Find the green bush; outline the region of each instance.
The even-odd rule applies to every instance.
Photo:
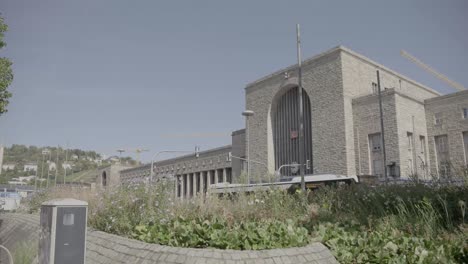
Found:
[[[38,247],[37,242],[29,241],[25,242],[23,242],[16,246],[13,252],[13,256],[14,262],[16,264],[29,264],[33,263],[33,262],[37,256],[38,252],[37,253]]]
[[[414,215],[420,210],[414,207],[424,201],[431,204],[433,208],[442,218],[440,224],[445,228],[452,228],[466,222],[466,204],[468,204],[468,186],[462,186],[458,187],[454,186],[432,187],[420,184],[413,184],[411,185],[382,185],[375,187],[371,187],[364,185],[356,185],[337,187],[325,187],[313,193],[310,197],[310,201],[320,206],[321,209],[329,211],[335,214],[347,217],[351,217],[363,224],[367,224],[370,218],[378,218],[386,216],[390,214],[400,214],[402,207],[407,210],[407,214]],[[419,221],[417,218],[411,217],[412,221]]]
[[[135,232],[131,235],[135,238],[150,243],[155,243],[173,246],[202,248],[211,247],[223,249],[254,250],[278,248],[303,246],[309,243],[309,238],[308,231],[304,228],[299,226],[291,220],[284,221],[262,221],[238,222],[231,225],[223,219],[215,218],[210,220],[198,218],[191,220],[180,217],[171,221],[148,226],[142,225],[135,227]]]
[[[128,236],[148,242],[175,246],[192,247],[207,247],[241,249],[262,249],[301,246],[307,244],[309,239],[308,231],[301,224],[308,219],[308,204],[303,195],[298,194],[290,195],[286,192],[278,189],[274,189],[249,195],[241,194],[223,197],[209,196],[196,198],[186,201],[174,200],[170,183],[162,182],[150,187],[138,184],[119,188],[100,196],[91,208],[90,204],[89,224],[99,230],[120,235]]]
[[[372,229],[354,224],[333,224],[329,223],[317,225],[314,229],[314,234],[318,236],[325,245],[331,249],[337,259],[341,263],[468,263],[468,237],[463,231],[459,231],[458,235],[442,234],[434,238],[416,236],[388,225],[382,224]]]

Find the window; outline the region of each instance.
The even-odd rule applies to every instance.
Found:
[[[378,134],[370,135],[369,136],[371,148],[371,151],[380,151],[381,149],[381,142],[380,133],[376,133]]]
[[[463,108],[463,119],[468,119],[468,108]]]
[[[372,93],[374,94],[378,94],[378,87],[377,83],[373,82],[372,83]]]
[[[407,132],[407,141],[408,151],[411,152],[413,151],[413,133],[409,132]]]
[[[443,118],[442,113],[438,112],[440,113],[435,113],[434,116],[434,124],[437,125],[441,125],[443,122]]]
[[[375,134],[370,134],[369,137],[369,153],[370,171],[372,175],[375,175],[381,177],[383,176],[383,166],[381,148],[381,136],[380,132]]]
[[[426,166],[427,165],[426,154],[426,143],[425,136],[420,136],[420,141],[421,155],[422,161],[425,163],[422,165]]]
[[[464,148],[465,156],[465,164],[468,165],[468,131],[464,132],[463,133]]]
[[[437,161],[438,162],[439,172],[442,177],[448,176],[450,172],[449,156],[448,141],[447,135],[442,135],[434,137],[435,141]]]

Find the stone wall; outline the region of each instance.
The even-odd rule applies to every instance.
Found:
[[[354,138],[356,153],[355,152],[357,173],[360,175],[368,175],[372,174],[372,170],[370,160],[370,156],[369,135],[379,133],[381,132],[380,121],[380,116],[378,99],[377,95],[368,95],[353,100],[353,115],[355,136],[355,140]],[[382,98],[382,105],[383,109],[385,140],[387,159],[387,163],[392,161],[397,162],[397,166],[400,166],[399,158],[397,129],[395,92],[392,90],[388,90],[383,93]]]
[[[304,62],[303,67],[303,87],[310,99],[311,103],[313,165],[315,170],[322,172],[331,172],[343,174],[347,174],[345,142],[344,111],[342,81],[341,76],[340,53],[336,50],[331,50]],[[297,66],[292,66],[246,86],[246,109],[253,110],[256,114],[250,118],[249,123],[251,143],[251,159],[268,164],[270,174],[276,169],[275,164],[272,127],[272,114],[276,109],[276,103],[282,95],[292,88],[297,87]],[[266,174],[265,168],[257,166],[252,168],[252,174]]]
[[[327,248],[323,245],[319,243],[313,243],[305,247],[254,251],[245,251],[210,249],[179,248],[146,243],[90,229],[88,229],[86,251],[86,263],[90,264],[99,263],[121,263],[125,264],[138,263],[214,263],[240,263],[244,264],[251,263],[277,264],[286,263],[338,263]],[[13,251],[17,244],[24,241],[38,241],[39,227],[39,215],[7,214],[0,214],[0,220],[2,223],[0,227],[0,243]],[[8,257],[4,253],[0,253],[0,263],[8,263],[5,257]]]
[[[418,157],[410,159],[407,155],[408,151],[404,144],[407,137],[407,132],[415,130],[413,134],[414,142],[418,141],[420,136],[426,137],[426,129],[424,108],[423,101],[441,95],[432,89],[414,81],[344,47],[339,46],[304,61],[302,70],[303,74],[303,86],[310,98],[312,109],[312,140],[314,172],[326,172],[339,174],[352,175],[360,173],[359,163],[362,158],[359,153],[356,132],[355,128],[364,125],[364,127],[379,125],[379,119],[355,120],[354,118],[361,118],[361,113],[353,113],[364,109],[355,110],[354,100],[377,94],[373,84],[377,85],[376,69],[380,72],[381,91],[393,91],[395,95],[390,111],[385,111],[384,116],[392,120],[391,124],[385,121],[389,126],[386,136],[390,138],[390,144],[387,148],[392,159],[400,165],[409,161],[415,164],[410,168],[406,168],[401,172],[405,175],[414,174],[417,167],[421,166],[415,162]],[[252,110],[256,113],[250,120],[249,126],[251,130],[251,158],[268,164],[271,173],[275,168],[274,149],[272,137],[272,114],[275,110],[275,102],[287,90],[297,86],[297,65],[293,65],[247,85],[246,90],[246,109]],[[265,171],[253,169],[253,173],[264,173]]]
[[[464,148],[463,132],[468,132],[468,119],[463,119],[463,108],[468,108],[468,91],[463,91],[428,100],[425,101],[426,116],[428,133],[428,143],[430,147],[429,155],[430,159],[431,170],[434,175],[438,175],[438,165],[434,137],[441,135],[447,135],[448,139],[448,146],[451,165],[453,170],[458,170],[467,164],[467,159]],[[442,117],[442,123],[437,125],[435,124],[434,115],[437,113],[441,113]]]

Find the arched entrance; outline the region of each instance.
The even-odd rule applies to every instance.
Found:
[[[272,121],[272,126],[275,162],[275,170],[277,170],[281,165],[299,163],[299,131],[297,97],[298,99],[298,86],[291,88],[279,97],[275,103]],[[312,140],[311,117],[311,109],[310,98],[303,88],[303,101],[304,147],[304,161],[310,165],[308,169],[306,166],[305,174],[312,174]],[[295,175],[300,172],[295,172],[289,167],[284,167],[280,170],[282,175]]]
[[[103,187],[107,186],[107,175],[105,170],[102,174],[102,185]]]

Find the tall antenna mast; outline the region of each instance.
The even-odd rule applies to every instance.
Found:
[[[298,98],[299,126],[299,170],[301,178],[301,187],[302,191],[305,191],[305,183],[304,152],[304,138],[303,115],[303,106],[302,71],[301,47],[300,34],[300,25],[298,24],[296,25],[297,43],[297,49],[298,71]]]

